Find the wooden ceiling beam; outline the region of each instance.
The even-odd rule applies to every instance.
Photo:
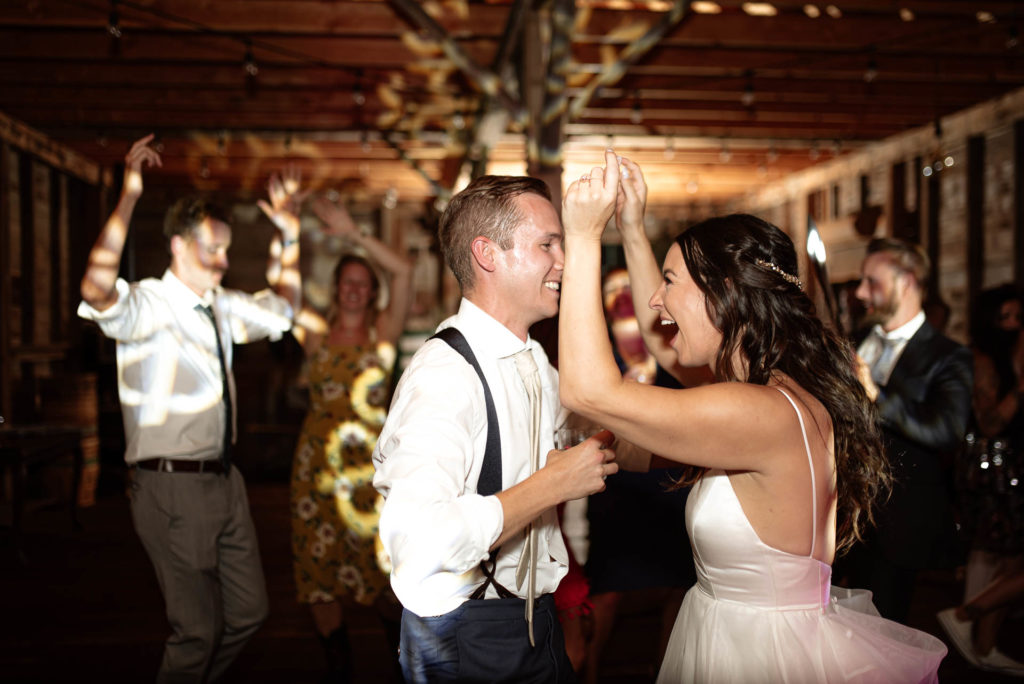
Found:
[[[42,54],[45,60],[107,59],[111,66],[131,61],[156,61],[184,66],[194,63],[236,63],[241,72],[245,47],[238,38],[200,34],[125,36],[119,40],[119,55],[111,56],[111,36],[98,32],[46,32],[26,40],[24,32],[16,29],[0,28],[0,58],[8,59],[37,60]],[[272,67],[275,63],[344,69],[364,68],[385,69],[403,68],[418,57],[401,39],[359,38],[337,38],[326,36],[311,36],[300,38],[275,40],[280,52],[261,51],[258,47],[253,47],[253,56],[262,69]],[[465,52],[471,59],[481,56],[476,44],[467,46]]]
[[[799,48],[795,46],[767,49],[756,47],[694,46],[673,46],[661,43],[655,53],[644,60],[644,66],[650,69],[660,67],[683,68],[711,68],[721,72],[732,69],[739,78],[748,68],[757,74],[782,70],[846,70],[860,78],[864,74],[869,59],[873,59],[879,74],[901,73],[970,72],[978,79],[998,64],[1000,72],[1020,72],[1019,66],[1024,64],[1024,56],[1018,52],[992,51],[977,49],[944,50],[940,49],[885,51]],[[602,47],[597,45],[577,45],[573,48],[573,58],[577,68],[590,72],[600,71],[602,63]]]
[[[455,41],[423,8],[416,0],[389,0],[390,4],[413,23],[413,25],[424,31],[434,40],[439,42],[444,53],[479,91],[493,98],[508,111],[513,119],[525,123],[525,110],[518,97],[509,91],[498,74],[479,65],[492,60],[481,60],[468,51],[465,46]]]
[[[407,29],[389,3],[382,0],[331,1],[315,0],[216,0],[149,0],[143,4],[121,0],[118,6],[120,24],[126,35],[149,29],[196,31],[196,26],[214,28],[219,32],[270,36],[276,34],[365,35],[398,35]],[[105,32],[111,6],[107,0],[38,0],[34,2],[0,2],[0,24],[21,26],[26,28],[55,26],[86,29],[97,28]],[[437,19],[439,24],[454,35],[489,35],[504,23],[507,6],[475,3],[470,14],[465,20],[450,13]]]
[[[587,105],[596,92],[602,87],[614,84],[624,76],[627,70],[647,55],[661,39],[674,29],[687,22],[695,15],[689,11],[689,2],[682,0],[675,0],[668,12],[616,55],[613,62],[604,66],[600,73],[584,86],[580,94],[570,102],[567,112],[567,117],[570,121],[576,118]]]

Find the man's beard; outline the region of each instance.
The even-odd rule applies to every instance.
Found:
[[[899,305],[895,293],[891,293],[889,297],[882,303],[874,306],[866,312],[863,321],[863,325],[879,325],[884,326],[896,313]]]

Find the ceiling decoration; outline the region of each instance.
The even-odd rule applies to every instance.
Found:
[[[827,3],[634,0],[357,1],[295,0],[8,0],[0,5],[0,110],[105,165],[118,164],[131,141],[151,131],[159,135],[165,167],[151,182],[174,188],[258,191],[269,173],[287,163],[299,165],[311,181],[373,202],[390,191],[402,201],[429,201],[450,191],[459,177],[478,172],[525,173],[527,159],[563,165],[570,179],[596,163],[608,144],[638,159],[651,177],[653,203],[715,202],[877,140],[920,126],[934,126],[945,116],[1024,85],[1018,2],[853,0]],[[558,139],[540,131],[554,124]]]

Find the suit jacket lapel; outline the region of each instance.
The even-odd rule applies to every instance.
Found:
[[[908,376],[913,377],[921,374],[916,371],[924,361],[925,366],[930,365],[929,354],[930,341],[937,332],[926,320],[907,343],[889,377],[889,385],[895,379],[900,380]]]

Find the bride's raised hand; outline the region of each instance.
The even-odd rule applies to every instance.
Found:
[[[605,152],[605,167],[594,167],[591,171],[569,185],[564,194],[562,216],[563,228],[566,236],[581,236],[599,240],[608,221],[614,211],[619,184],[619,163],[614,151],[610,149]]]
[[[644,215],[647,197],[647,187],[641,170],[638,164],[624,157],[619,157],[620,171],[620,180],[615,209],[616,221],[619,230],[624,236],[633,234],[638,231],[642,233],[644,229]]]

